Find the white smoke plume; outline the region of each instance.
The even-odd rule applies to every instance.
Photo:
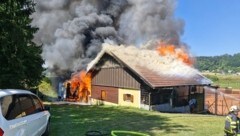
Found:
[[[42,56],[45,61],[45,65],[56,73],[60,75],[66,71],[75,72],[86,68],[88,63],[100,52],[103,43],[108,43],[120,45],[121,44],[135,44],[142,45],[151,40],[162,40],[169,43],[174,44],[177,46],[181,44],[180,40],[180,36],[183,32],[183,21],[179,20],[174,17],[174,12],[176,4],[176,0],[97,0],[35,0],[36,4],[36,11],[32,16],[33,20],[32,25],[38,27],[39,31],[35,35],[35,42],[43,45],[43,51]],[[150,46],[151,48],[155,48],[154,46]]]

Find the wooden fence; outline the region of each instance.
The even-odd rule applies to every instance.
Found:
[[[227,115],[229,111],[229,109],[232,105],[236,105],[240,107],[240,91],[238,90],[234,90],[226,88],[224,89],[212,89],[209,88],[205,89],[205,109],[207,109],[211,114],[220,115]]]

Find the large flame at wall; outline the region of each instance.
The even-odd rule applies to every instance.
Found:
[[[74,74],[70,80],[68,81],[71,85],[71,94],[74,94],[75,93],[74,97],[72,97],[73,100],[78,101],[88,102],[88,96],[90,95],[91,91],[91,73],[86,73],[86,71],[81,71],[81,72]],[[70,99],[66,99],[71,101],[71,97]]]
[[[191,66],[193,65],[193,61],[189,55],[188,55],[187,51],[183,48],[178,48],[174,45],[170,44],[167,44],[163,42],[161,42],[158,47],[157,50],[159,54],[159,55],[163,56],[167,56],[168,55],[173,56],[180,60],[186,64]]]

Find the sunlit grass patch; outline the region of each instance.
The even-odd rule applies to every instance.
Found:
[[[87,131],[95,131],[95,130],[110,134],[111,130],[119,130],[132,131],[144,133],[149,134],[152,136],[212,136],[218,136],[223,135],[224,117],[218,116],[194,114],[175,114],[161,113],[152,111],[148,111],[134,108],[115,106],[116,107],[102,106],[92,106],[70,105],[52,105],[51,108],[51,136],[84,136]]]

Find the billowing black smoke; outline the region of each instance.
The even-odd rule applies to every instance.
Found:
[[[68,72],[75,72],[86,68],[87,64],[99,53],[102,47],[102,43],[123,44],[129,45],[131,44],[140,46],[150,41],[160,40],[177,45],[180,45],[180,35],[182,34],[183,22],[175,18],[174,17],[174,13],[176,1],[174,0],[35,0],[36,4],[36,12],[32,15],[33,21],[31,25],[36,26],[40,29],[35,35],[34,41],[39,44],[43,44],[43,50],[42,57],[44,58],[46,66],[57,74],[61,75]]]

